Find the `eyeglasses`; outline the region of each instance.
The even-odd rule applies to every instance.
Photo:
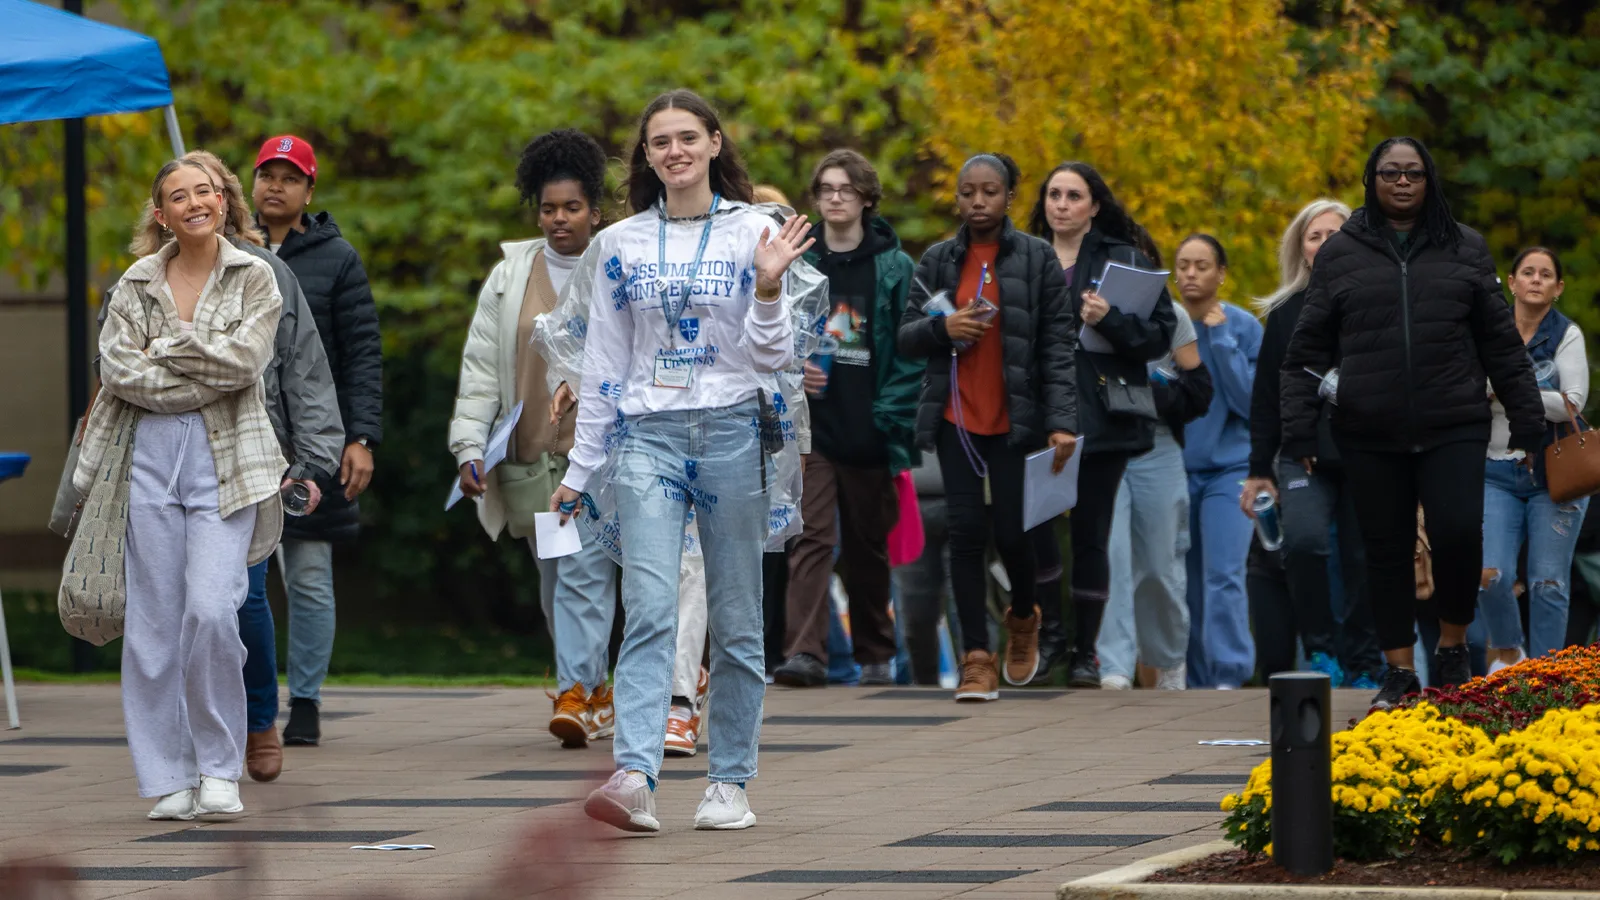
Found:
[[[854,187],[849,185],[837,187],[826,185],[821,185],[818,190],[819,199],[826,199],[835,196],[844,201],[852,201],[859,198],[859,193]]]
[[[1403,175],[1410,183],[1424,183],[1427,179],[1426,169],[1421,168],[1410,168],[1406,169],[1394,168],[1385,168],[1377,171],[1378,177],[1386,183],[1397,183]]]

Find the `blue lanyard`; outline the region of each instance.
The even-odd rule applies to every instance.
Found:
[[[675,347],[675,335],[678,323],[689,302],[689,298],[711,234],[715,214],[720,206],[720,194],[714,194],[694,259],[684,280],[682,294],[675,302],[669,300],[668,281],[663,274],[666,267],[667,220],[664,204],[658,230],[658,267],[657,288],[660,295],[663,314],[666,321],[669,340]]]

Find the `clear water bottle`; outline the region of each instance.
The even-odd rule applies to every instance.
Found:
[[[1252,503],[1256,531],[1263,549],[1272,552],[1280,549],[1284,540],[1279,513],[1273,496],[1268,491],[1262,491],[1257,494]]]

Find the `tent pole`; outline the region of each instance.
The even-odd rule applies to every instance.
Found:
[[[186,152],[184,141],[174,105],[169,105],[164,108],[165,121],[174,158],[182,157]]]

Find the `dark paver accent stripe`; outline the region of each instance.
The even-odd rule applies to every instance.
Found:
[[[339,720],[370,715],[370,711],[334,710],[323,710],[319,712],[319,718],[325,720]],[[289,709],[283,709],[280,713],[279,719],[285,720],[289,717],[290,713]]]
[[[122,866],[118,867],[77,867],[72,870],[77,881],[120,881],[179,882],[235,871],[241,867],[183,867],[161,866]]]
[[[348,830],[325,831],[311,830],[240,830],[200,827],[181,831],[151,835],[136,839],[135,842],[167,843],[298,843],[365,844],[386,843],[416,832],[409,830],[388,830],[382,831]]]
[[[947,847],[970,848],[1056,847],[1127,847],[1162,839],[1171,836],[1163,834],[1055,834],[935,833],[911,838],[887,845],[893,847]]]
[[[122,736],[55,736],[32,735],[0,742],[0,744],[42,746],[126,746],[126,738]]]
[[[58,770],[64,766],[49,765],[1,764],[0,765],[0,776],[23,776]]]
[[[1183,773],[1159,778],[1145,783],[1152,786],[1173,785],[1188,785],[1193,786],[1206,785],[1243,786],[1247,781],[1249,776],[1244,774],[1189,773]]]
[[[760,745],[760,751],[770,753],[795,753],[824,752],[844,748],[852,745],[846,744],[818,744],[796,743],[772,743]]]
[[[905,727],[936,726],[965,720],[965,716],[917,716],[909,715],[893,716],[789,715],[774,715],[764,718],[764,724],[773,725],[844,726]]]
[[[373,798],[332,801],[315,804],[322,807],[367,808],[471,807],[476,808],[538,808],[572,802],[568,799],[554,798],[528,798],[500,797],[496,798]]]
[[[493,695],[488,691],[476,691],[443,689],[439,690],[400,690],[328,689],[321,690],[323,696],[355,698],[369,697],[381,699],[474,699]]]
[[[1027,812],[1202,812],[1223,815],[1219,805],[1214,802],[1192,801],[1058,801],[1028,808]]]
[[[778,869],[733,879],[730,883],[843,884],[886,883],[921,884],[990,884],[1037,872],[1032,869],[975,869],[949,870],[929,869],[904,871],[898,870],[838,870]]]
[[[887,689],[866,695],[862,699],[909,700],[930,700],[935,699],[948,700],[950,693],[948,689],[932,687],[905,687]],[[1017,690],[1001,689],[1000,700],[1044,700],[1057,699],[1076,692],[1063,689],[1037,689]]]
[[[470,780],[495,781],[565,782],[574,781],[592,781],[597,784],[609,777],[609,773],[583,770],[568,770],[550,769],[548,770],[510,770],[477,776]],[[706,778],[706,772],[693,770],[663,770],[659,776],[659,780],[685,781]]]

